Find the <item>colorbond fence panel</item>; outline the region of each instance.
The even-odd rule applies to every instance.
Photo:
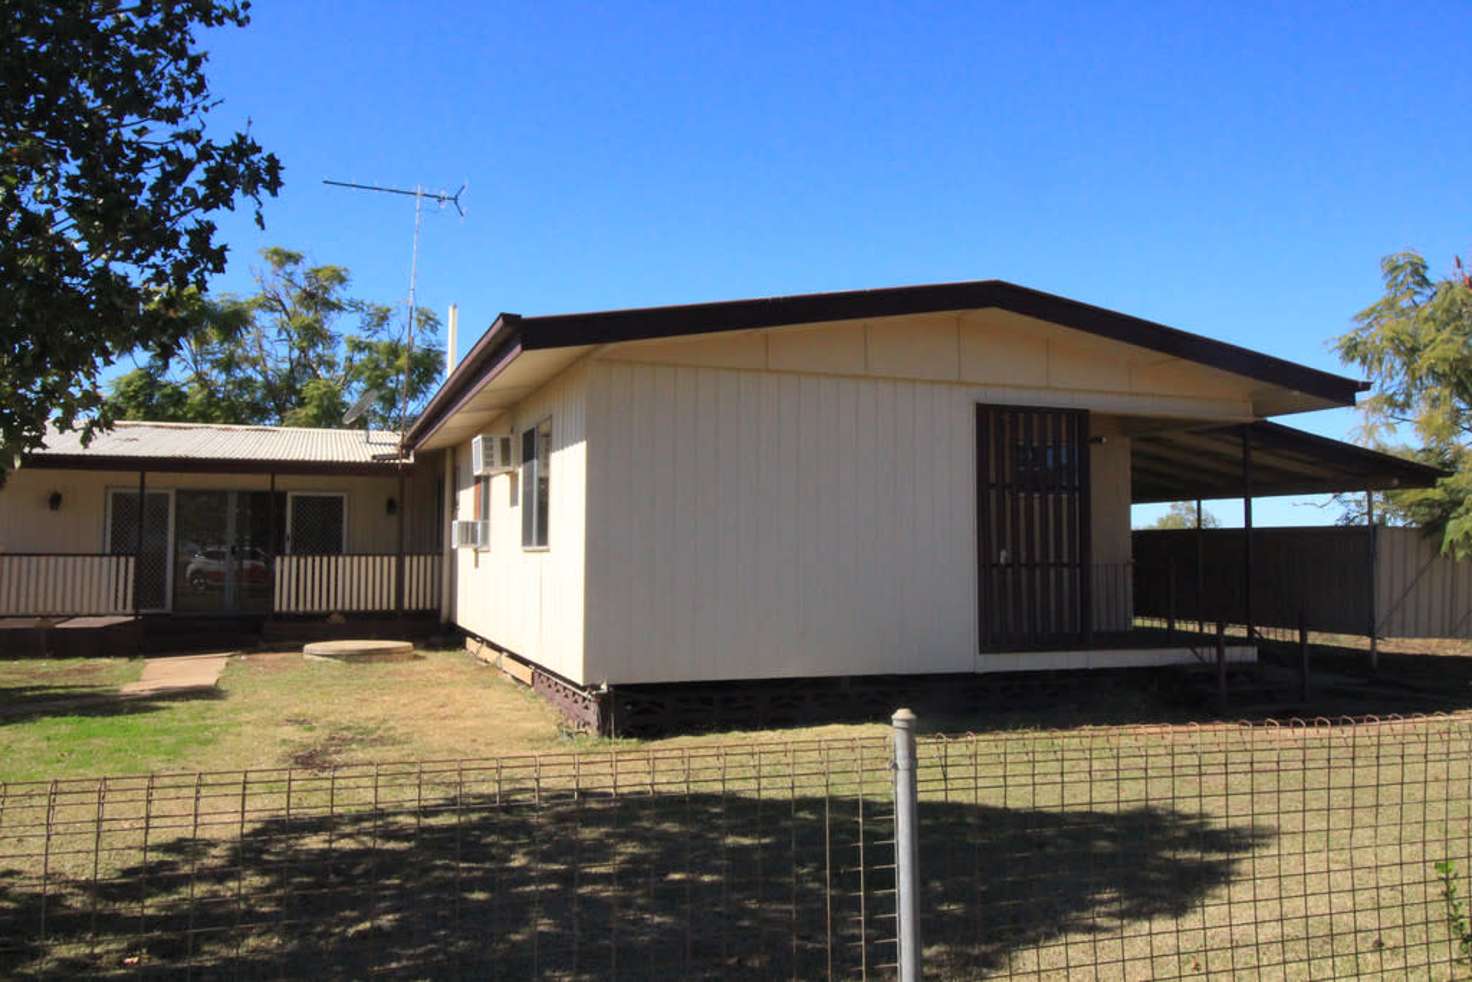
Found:
[[[1301,612],[1311,630],[1357,635],[1369,632],[1370,546],[1365,526],[1353,527],[1266,528],[1254,530],[1253,623],[1258,626],[1296,628]],[[1244,535],[1241,529],[1137,530],[1133,536],[1135,567],[1135,612],[1137,616],[1166,617],[1171,602],[1176,619],[1244,623]],[[1412,528],[1380,527],[1375,532],[1375,611],[1378,635],[1391,637],[1472,638],[1472,562],[1441,556],[1439,540]],[[1173,598],[1167,585],[1173,577]]]

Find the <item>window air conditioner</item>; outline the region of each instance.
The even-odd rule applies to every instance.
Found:
[[[455,520],[451,526],[451,543],[453,548],[477,548],[489,546],[489,522],[482,520]]]
[[[474,476],[484,476],[508,472],[514,470],[515,462],[513,458],[514,440],[510,434],[482,434],[474,437],[472,441],[472,465]]]

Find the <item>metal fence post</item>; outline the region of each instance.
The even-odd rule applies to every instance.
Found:
[[[919,916],[919,896],[915,716],[908,708],[901,708],[892,715],[894,763],[895,848],[898,940],[898,962],[901,982],[917,982],[921,977],[921,946]]]

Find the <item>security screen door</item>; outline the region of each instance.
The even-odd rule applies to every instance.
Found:
[[[1059,643],[1076,643],[1089,633],[1090,575],[1089,424],[1087,411],[980,405],[977,409],[978,587],[980,651],[1026,650]]]
[[[145,510],[140,517],[139,498],[137,490],[111,489],[108,496],[107,521],[107,553],[137,556],[135,604],[141,611],[165,611],[169,604],[169,568],[172,512],[170,492],[166,491],[146,491]],[[139,540],[140,518],[143,520],[141,549]]]

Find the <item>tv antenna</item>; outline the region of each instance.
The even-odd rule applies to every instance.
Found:
[[[412,189],[324,179],[324,184],[338,187],[415,197],[415,215],[409,287],[406,315],[406,341],[405,364],[401,389],[399,428],[401,450],[407,419],[410,373],[414,348],[414,325],[416,309],[417,263],[422,222],[423,203],[427,199],[442,207],[447,204],[452,205],[463,220],[465,215],[459,199],[468,185],[464,183],[452,194],[446,191],[431,191],[418,184]]]
[[[376,388],[367,387],[359,396],[342,417],[342,426],[351,426],[360,419],[365,417],[373,402],[379,398],[380,394]],[[368,442],[370,425],[365,421],[365,442]]]

